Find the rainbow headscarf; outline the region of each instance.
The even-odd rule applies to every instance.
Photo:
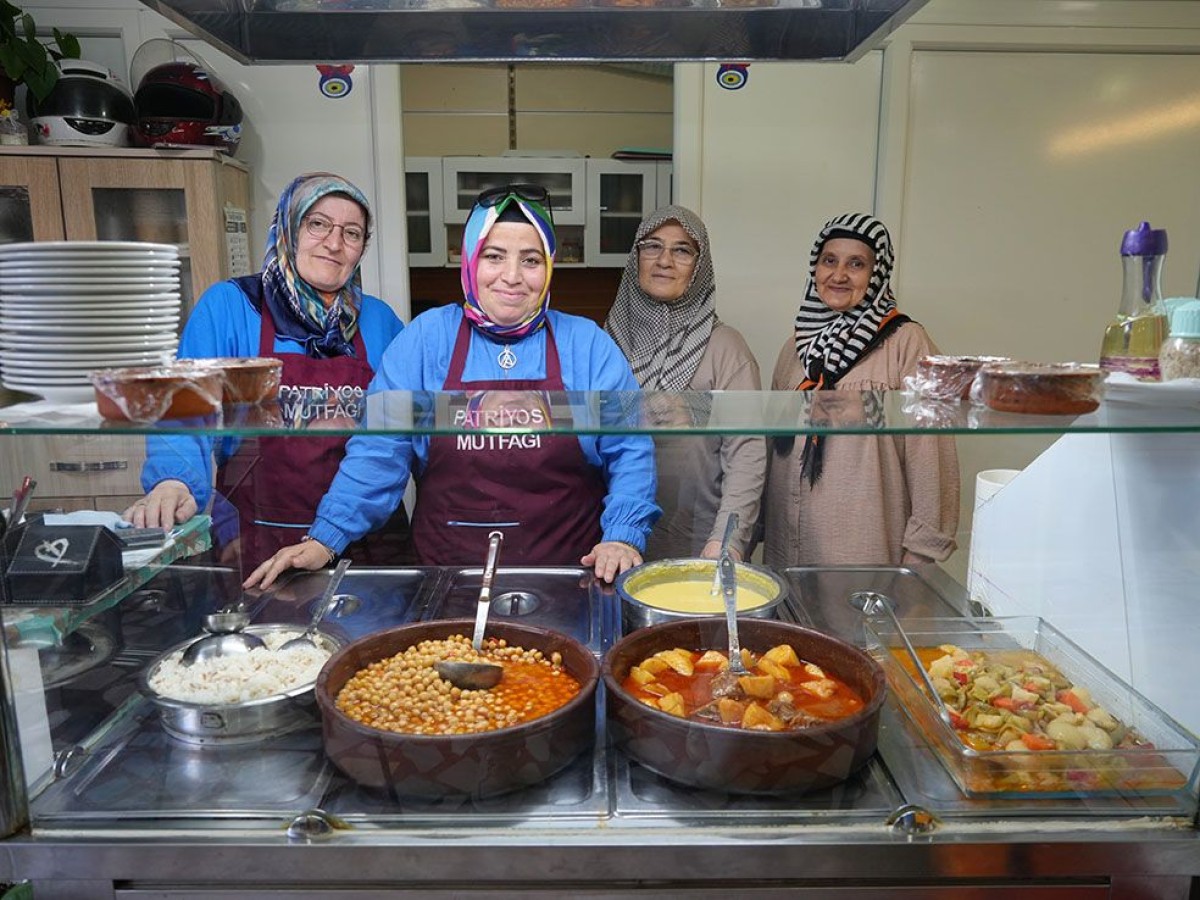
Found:
[[[464,314],[473,326],[494,337],[515,340],[535,332],[544,324],[550,297],[550,288],[556,242],[552,221],[546,209],[539,204],[510,193],[493,206],[482,206],[476,203],[469,214],[464,230],[461,269],[461,280],[464,297]],[[505,209],[514,204],[537,230],[541,238],[547,265],[547,278],[538,307],[526,320],[512,325],[502,325],[492,322],[479,304],[476,272],[479,255],[487,235]]]

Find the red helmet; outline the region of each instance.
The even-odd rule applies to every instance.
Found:
[[[231,155],[236,151],[240,140],[243,115],[240,103],[217,78],[195,63],[177,61],[155,66],[143,76],[134,97],[136,123],[133,132],[135,144],[153,147],[214,146]]]

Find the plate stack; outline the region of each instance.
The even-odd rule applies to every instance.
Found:
[[[101,368],[162,364],[175,359],[181,302],[179,250],[175,245],[116,241],[83,242],[70,241],[0,244],[0,380],[6,388],[33,393],[52,401],[85,402],[94,396],[88,373]]]

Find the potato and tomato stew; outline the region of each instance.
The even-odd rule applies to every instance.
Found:
[[[632,666],[622,685],[634,698],[651,707],[684,719],[757,731],[793,731],[847,717],[863,709],[864,699],[841,679],[810,662],[802,661],[790,645],[777,645],[759,656],[742,649],[743,662],[751,674],[738,676],[730,672],[727,654],[717,650],[666,649]]]
[[[425,640],[399,653],[377,661],[356,672],[346,683],[336,697],[337,708],[359,723],[384,731],[428,735],[480,733],[518,725],[548,714],[565,705],[581,691],[581,683],[563,668],[561,656],[556,651],[548,659],[541,651],[509,646],[505,640],[484,639],[482,653],[475,652],[467,636],[454,635],[442,640]],[[439,677],[432,664],[446,660],[496,663],[505,669],[498,685],[486,690],[464,690]]]
[[[949,644],[933,648],[919,648],[917,653],[948,712],[959,739],[970,748],[982,751],[1106,750],[1151,747],[1149,743],[1093,700],[1086,687],[1072,684],[1054,665],[1032,650],[968,651]]]

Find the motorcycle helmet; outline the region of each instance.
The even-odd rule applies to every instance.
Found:
[[[139,146],[160,147],[215,147],[231,155],[235,153],[241,139],[242,108],[235,96],[213,75],[196,63],[187,61],[173,61],[154,66],[142,77],[134,97],[136,116],[134,139]]]
[[[26,111],[34,130],[36,142],[50,145],[100,147],[126,146],[129,142],[129,131],[134,119],[134,104],[127,88],[114,73],[101,64],[80,60],[63,60],[56,63],[61,75],[51,91],[42,101],[37,101],[31,93],[27,94]]]

